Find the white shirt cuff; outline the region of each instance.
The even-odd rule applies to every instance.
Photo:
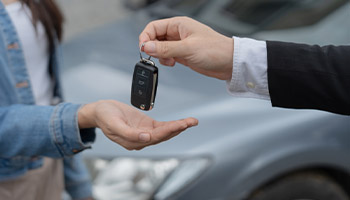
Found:
[[[269,100],[270,98],[268,89],[267,70],[267,50],[265,41],[260,41],[252,39],[246,38],[233,37],[234,41],[233,69],[232,75],[232,79],[227,81],[227,90],[231,95],[236,97],[255,98]]]

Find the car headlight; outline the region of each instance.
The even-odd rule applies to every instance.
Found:
[[[205,158],[198,158],[194,159],[184,160],[173,172],[166,180],[161,186],[157,192],[154,197],[155,200],[161,200],[166,199],[181,189],[185,186],[189,184],[194,180],[200,176],[209,165],[209,159]]]
[[[162,159],[125,158],[117,158],[111,161],[100,159],[88,160],[88,166],[94,178],[93,193],[96,199],[103,200],[146,200],[151,198],[160,199],[164,199],[171,195],[199,176],[209,163],[207,159],[201,158],[181,160],[176,158]]]

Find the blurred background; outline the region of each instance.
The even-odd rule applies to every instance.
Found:
[[[112,22],[116,20],[121,19],[133,11],[126,8],[124,2],[119,0],[118,1],[112,0],[101,0],[97,1],[93,0],[57,0],[56,2],[58,3],[65,16],[65,33],[64,37],[66,41],[70,39],[79,34],[105,24]]]
[[[270,101],[232,98],[226,91],[225,82],[202,76],[180,65],[171,68],[163,67],[155,60],[159,70],[159,85],[154,109],[146,114],[158,120],[170,120],[192,116],[199,119],[200,125],[184,133],[169,141],[138,151],[128,151],[110,141],[98,130],[97,140],[92,149],[82,152],[93,179],[95,198],[103,200],[147,200],[151,199],[202,200],[302,200],[350,200],[350,117],[312,110],[293,110],[272,108]],[[138,35],[151,20],[177,16],[189,16],[206,24],[223,34],[230,36],[249,37],[262,40],[274,40],[323,45],[350,45],[350,1],[345,0],[150,0],[57,0],[66,17],[65,34],[63,46],[64,65],[62,69],[62,77],[64,93],[67,102],[84,103],[104,99],[114,99],[130,105],[131,82],[134,66],[139,60]]]

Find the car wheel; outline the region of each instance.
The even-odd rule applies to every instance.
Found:
[[[329,177],[324,174],[315,172],[305,172],[303,173],[298,173],[286,176],[278,180],[268,184],[263,187],[255,192],[248,200],[349,200],[348,195],[344,191],[342,187]]]

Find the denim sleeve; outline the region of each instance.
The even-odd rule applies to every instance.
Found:
[[[78,126],[77,117],[77,113],[81,106],[76,104],[66,103],[62,103],[56,106],[41,106],[17,104],[15,105],[0,107],[0,157],[9,158],[16,156],[45,156],[57,158],[67,156],[71,156],[87,148],[91,148],[91,144],[95,138],[95,131],[87,129],[81,132]]]
[[[64,168],[65,188],[66,190],[73,200],[74,199],[84,199],[90,197],[92,197],[92,186],[89,174],[84,164],[80,153],[76,155],[71,157],[65,157],[64,160]]]

